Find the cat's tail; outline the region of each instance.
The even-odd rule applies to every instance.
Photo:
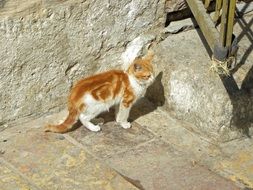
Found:
[[[45,132],[51,132],[60,133],[64,133],[70,131],[72,127],[76,122],[78,119],[79,115],[79,111],[73,107],[69,107],[69,113],[67,117],[64,122],[58,125],[49,125],[45,126]]]

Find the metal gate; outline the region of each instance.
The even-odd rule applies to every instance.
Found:
[[[215,63],[215,67],[219,73],[220,70],[224,74],[229,74],[229,68],[231,68],[231,59],[229,58],[235,57],[238,48],[237,46],[237,42],[236,38],[233,34],[233,29],[235,12],[236,0],[186,0],[200,28],[207,42],[213,53],[213,59]],[[213,18],[207,13],[207,9],[211,4],[215,6],[215,12]],[[219,30],[218,28],[219,23]]]

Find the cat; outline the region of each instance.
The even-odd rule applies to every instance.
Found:
[[[95,125],[89,121],[101,113],[109,110],[110,107],[117,106],[116,117],[116,122],[122,127],[126,129],[131,127],[131,123],[128,120],[130,109],[137,100],[145,95],[146,90],[152,83],[154,79],[154,74],[152,62],[154,55],[153,51],[149,50],[144,57],[137,58],[132,62],[126,71],[120,70],[112,70],[82,79],[74,85],[68,98],[68,109],[69,113],[64,122],[58,125],[48,125],[44,128],[46,132],[64,133],[70,131],[72,127],[77,121],[79,119],[84,126],[92,131],[100,131],[101,129],[99,125]]]

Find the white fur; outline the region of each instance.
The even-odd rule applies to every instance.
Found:
[[[133,62],[135,58],[141,55],[141,52],[143,52],[144,48],[149,46],[149,45],[156,37],[155,35],[147,34],[136,37],[133,41],[132,41],[128,44],[126,49],[125,52],[122,53],[121,58],[123,64],[122,65],[123,70],[127,70],[129,67]],[[128,15],[132,15],[135,11],[135,10],[134,6],[129,12]],[[132,2],[134,2],[133,0]]]
[[[146,90],[146,86],[141,84],[142,83],[138,82],[134,76],[130,75],[129,78],[130,84],[134,91],[135,95],[139,98],[144,96]]]
[[[88,129],[95,132],[100,131],[101,129],[99,125],[94,125],[94,124],[90,122],[90,118],[91,119],[95,116],[93,115],[88,115],[81,113],[83,114],[80,114],[79,118],[82,124]]]
[[[131,124],[127,121],[131,107],[132,106],[127,107],[127,108],[121,103],[119,106],[119,110],[116,116],[116,122],[118,122],[122,127],[126,129],[131,127]]]
[[[120,104],[118,112],[116,116],[116,120],[122,127],[126,129],[131,127],[131,124],[127,121],[131,107],[133,105],[131,105],[127,108],[123,106],[122,102],[122,98],[123,97],[119,96],[113,99],[102,102],[95,99],[90,94],[86,94],[83,99],[83,101],[86,107],[85,108],[84,113],[80,114],[79,118],[82,124],[87,128],[92,131],[100,131],[101,129],[99,125],[95,125],[89,121],[94,118],[101,113],[105,111],[109,111],[110,107],[114,105]],[[142,82],[138,81],[134,76],[130,75],[128,75],[131,87],[132,87],[136,96],[137,97],[135,101],[141,97],[143,97],[149,84],[150,84],[152,80],[152,76],[148,81]]]
[[[136,96],[137,96],[137,100],[138,99],[144,96],[149,85],[153,82],[154,78],[153,76],[149,77],[151,78],[145,81],[141,81],[137,80],[134,76],[130,75],[129,74],[129,78],[130,84],[132,87]]]
[[[136,37],[138,38],[135,38],[127,48],[125,52],[123,53],[121,59],[122,57],[123,63],[123,69],[126,70],[136,57],[137,57],[141,50],[143,46],[143,43],[141,38],[140,37]]]
[[[109,100],[105,102],[98,101],[91,96],[90,94],[86,94],[83,99],[83,101],[86,106],[84,112],[81,114],[80,114],[79,118],[82,124],[87,128],[92,131],[99,131],[100,129],[100,127],[91,123],[90,120],[94,118],[101,113],[105,111],[109,111],[110,107],[114,105],[119,104],[121,99],[118,97],[115,98],[111,100]]]
[[[104,102],[98,101],[91,96],[90,94],[86,94],[83,99],[83,101],[86,106],[88,113],[92,114],[99,113],[106,111],[109,111],[110,107],[116,104],[119,104],[120,100],[121,100],[120,97],[117,97],[111,100],[106,101]]]

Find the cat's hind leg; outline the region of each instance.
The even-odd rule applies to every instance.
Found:
[[[101,129],[99,125],[95,125],[89,121],[95,117],[96,116],[89,115],[89,114],[87,115],[83,113],[81,113],[79,117],[79,119],[84,126],[88,129],[95,132],[100,131]]]

